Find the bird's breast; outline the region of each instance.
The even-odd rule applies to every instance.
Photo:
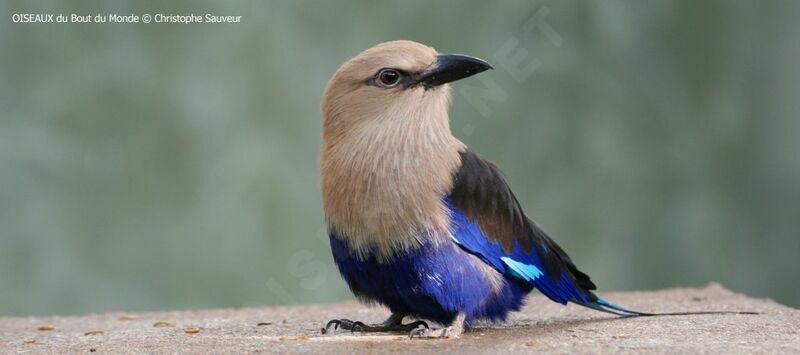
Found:
[[[452,187],[453,175],[460,163],[459,149],[462,145],[457,139],[419,142],[392,136],[381,139],[364,139],[337,147],[324,147],[321,161],[323,202],[326,218],[331,230],[344,239],[359,256],[376,255],[380,258],[389,259],[397,252],[417,248],[423,239],[435,239],[447,234],[449,227],[449,217],[447,208],[441,199]]]

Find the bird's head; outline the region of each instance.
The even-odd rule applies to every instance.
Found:
[[[436,119],[447,121],[447,110],[450,94],[447,83],[474,75],[491,68],[490,64],[478,58],[456,54],[439,54],[431,47],[416,42],[403,40],[381,43],[362,52],[346,62],[339,68],[330,80],[325,90],[321,107],[325,128],[324,133],[329,139],[344,134],[349,131],[384,127],[397,120]]]
[[[422,233],[444,233],[450,226],[447,209],[440,198],[452,185],[454,172],[460,164],[460,151],[464,146],[450,131],[448,113],[449,91],[448,83],[492,68],[486,61],[463,55],[440,55],[431,47],[411,41],[393,41],[377,45],[362,52],[343,64],[328,82],[322,101],[323,129],[321,157],[322,197],[327,220],[331,229],[347,237],[352,248],[360,253],[377,252],[380,259],[388,259],[394,250],[408,250],[419,245],[418,236]]]

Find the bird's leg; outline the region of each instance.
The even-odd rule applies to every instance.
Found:
[[[442,328],[440,334],[434,334],[435,331],[428,328],[422,328],[412,329],[409,333],[409,338],[413,339],[416,336],[420,338],[458,338],[463,333],[464,327],[465,315],[460,313],[459,313],[454,320],[449,326]]]
[[[408,332],[421,327],[425,329],[429,328],[428,324],[424,321],[420,320],[406,324],[401,324],[405,314],[393,313],[388,319],[381,323],[369,325],[359,321],[354,321],[346,319],[336,319],[329,321],[324,329],[327,333],[332,327],[334,331],[339,328],[352,331],[373,332],[384,332],[399,331]]]

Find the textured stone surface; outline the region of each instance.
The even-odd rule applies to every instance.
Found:
[[[564,308],[537,295],[531,297],[524,311],[513,315],[506,324],[483,325],[457,339],[409,339],[401,334],[353,334],[346,332],[322,335],[319,329],[327,320],[340,317],[377,323],[389,315],[384,308],[371,308],[352,302],[324,305],[188,311],[133,314],[119,313],[70,317],[0,318],[0,353],[17,352],[45,353],[50,352],[112,353],[129,352],[165,353],[182,352],[389,352],[438,352],[445,351],[476,352],[623,353],[627,352],[800,353],[800,311],[763,299],[756,299],[733,293],[716,284],[698,289],[681,288],[650,292],[603,293],[605,297],[632,309],[644,311],[757,311],[760,315],[707,315],[648,317],[621,319],[572,305]]]

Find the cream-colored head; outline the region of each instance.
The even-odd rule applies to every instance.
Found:
[[[397,249],[409,249],[419,244],[421,238],[445,235],[449,227],[447,211],[440,198],[451,188],[453,173],[460,163],[459,151],[463,146],[450,132],[447,112],[450,96],[448,83],[490,68],[489,64],[476,58],[460,55],[439,55],[433,48],[412,41],[393,41],[380,44],[366,50],[344,63],[331,78],[325,90],[321,107],[323,118],[323,142],[321,160],[323,203],[329,227],[348,242],[363,257],[374,253],[381,259],[389,259]]]
[[[321,107],[323,115],[324,133],[324,140],[335,140],[355,129],[382,124],[386,120],[402,115],[397,111],[406,111],[426,104],[446,107],[449,97],[449,88],[428,92],[420,85],[410,88],[397,81],[391,83],[389,76],[398,73],[407,73],[403,80],[410,78],[411,73],[419,73],[435,62],[438,53],[432,48],[412,41],[393,41],[380,44],[366,50],[342,65],[329,81],[324,94]]]

